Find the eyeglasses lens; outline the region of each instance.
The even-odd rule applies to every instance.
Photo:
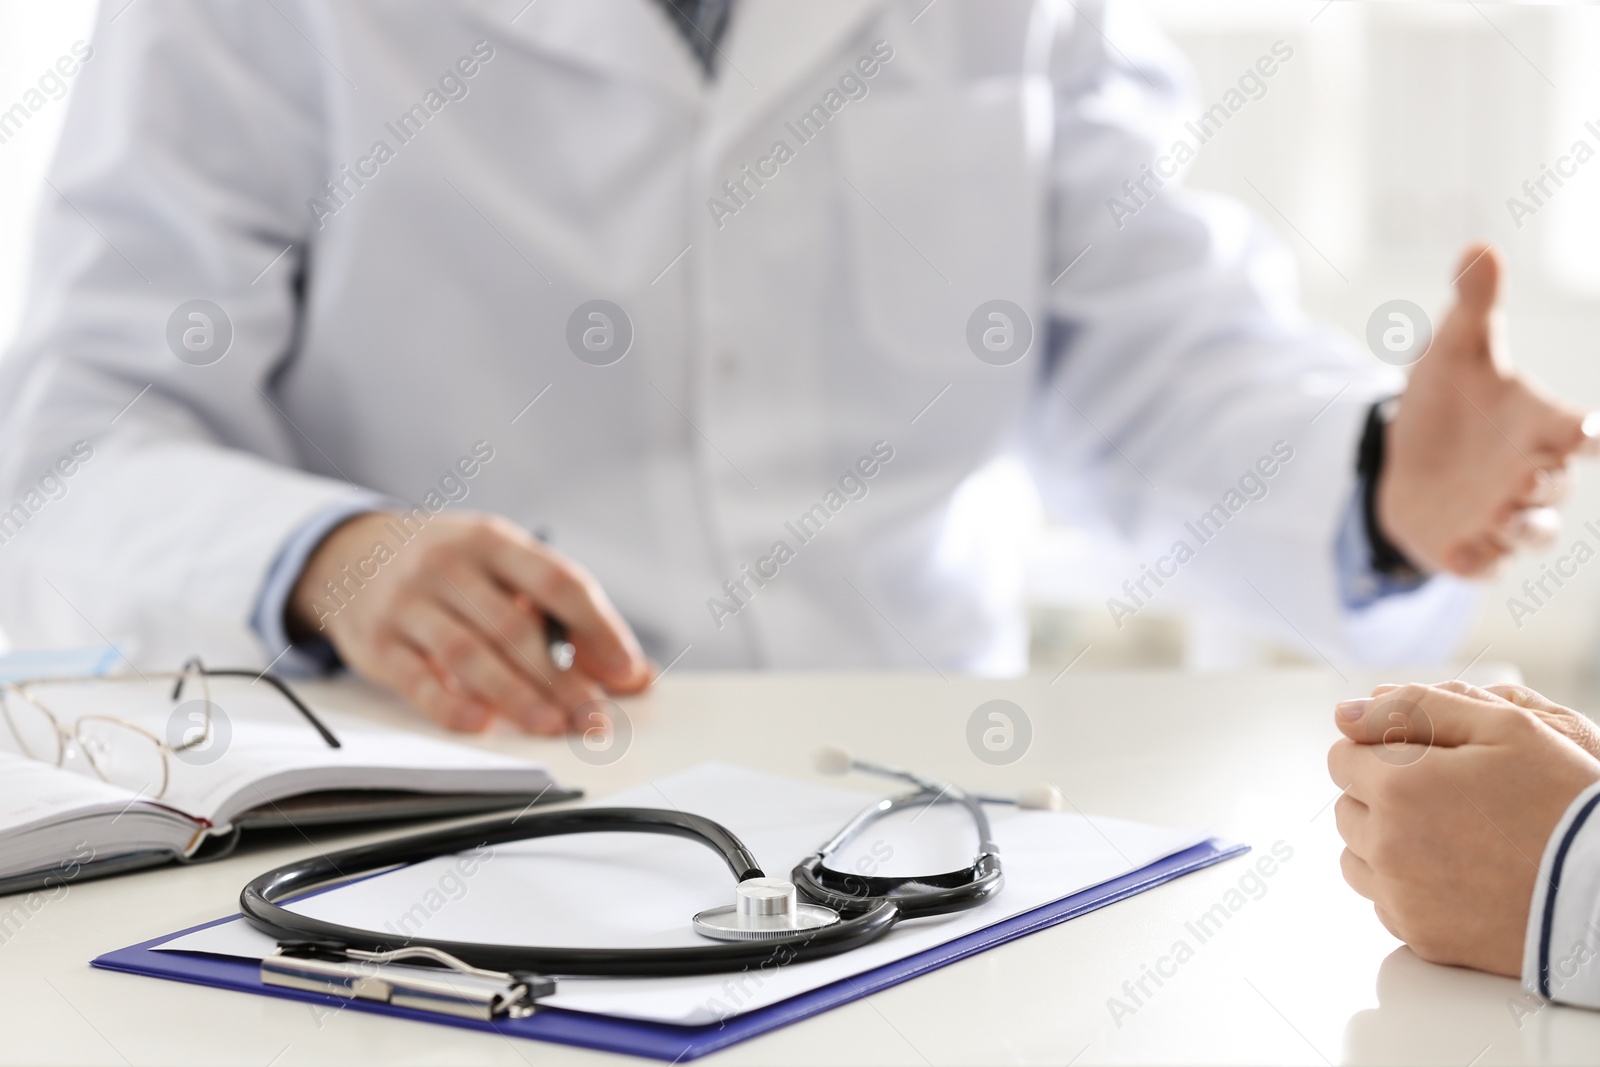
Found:
[[[53,718],[36,704],[14,692],[7,692],[0,696],[0,711],[3,715],[7,728],[0,732],[0,743],[14,747],[23,754],[31,758],[53,764],[59,764],[63,756],[61,736]]]
[[[100,776],[108,782],[148,797],[158,797],[164,792],[166,777],[165,757],[159,745],[152,737],[126,724],[110,719],[85,717],[77,724],[77,737],[84,753]]]

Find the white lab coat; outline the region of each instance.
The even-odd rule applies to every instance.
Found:
[[[5,411],[0,508],[23,501],[27,524],[0,548],[0,623],[18,642],[139,641],[145,649],[241,651],[263,579],[287,538],[311,515],[359,488],[421,502],[480,441],[494,450],[453,506],[495,511],[538,529],[594,571],[655,657],[689,666],[897,667],[993,673],[1021,669],[1027,649],[1015,531],[985,479],[1008,456],[1025,461],[1050,508],[1146,545],[1152,561],[1282,441],[1295,458],[1159,595],[1237,605],[1330,659],[1383,647],[1392,658],[1434,652],[1454,634],[1426,604],[1388,605],[1378,638],[1340,607],[1331,546],[1352,494],[1355,444],[1369,402],[1399,387],[1369,356],[1306,327],[1293,308],[1291,262],[1241,208],[1168,187],[1118,228],[1106,201],[1161,152],[1184,105],[1170,48],[1121,7],[1062,0],[739,0],[712,83],[652,0],[413,0],[387,3],[162,1],[106,5],[50,177],[28,317],[0,378]],[[1026,308],[1036,336],[1028,355],[1003,367],[976,358],[965,337],[974,308],[998,297]],[[626,357],[605,367],[579,360],[565,340],[573,310],[595,298],[622,306],[635,334]],[[165,338],[173,309],[195,298],[216,302],[233,324],[231,348],[206,367],[176,359]],[[830,488],[880,441],[893,451],[858,498],[832,511]],[[77,440],[93,447],[56,499],[27,495]],[[786,526],[820,502],[830,520],[806,545]],[[803,144],[794,123],[819,104],[829,120]],[[777,573],[757,587],[743,565]]]

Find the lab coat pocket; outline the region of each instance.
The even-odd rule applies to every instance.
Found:
[[[1004,362],[996,347],[1042,334],[1036,311],[1042,280],[1045,217],[1044,170],[1049,153],[1049,88],[1039,79],[988,79],[951,88],[881,90],[839,125],[841,185],[854,297],[863,334],[886,359],[940,372],[981,367],[972,347],[985,352],[984,363]],[[1025,310],[1026,322],[990,318],[980,306],[1001,299]],[[980,327],[968,330],[975,313]]]

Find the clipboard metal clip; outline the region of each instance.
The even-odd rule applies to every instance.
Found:
[[[526,972],[507,973],[476,968],[443,951],[420,946],[380,952],[363,950],[328,941],[280,941],[275,952],[261,961],[260,978],[263,984],[348,998],[381,1002],[404,1008],[487,1021],[501,1017],[525,1018],[537,1011],[537,1000],[556,993],[556,979]],[[400,961],[423,960],[435,966],[415,966]]]

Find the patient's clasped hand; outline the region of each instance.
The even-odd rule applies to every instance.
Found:
[[[1531,993],[1558,1000],[1600,1007],[1599,956],[1592,918],[1600,895],[1600,819],[1588,825],[1600,788],[1600,731],[1589,719],[1520,685],[1475,686],[1453,681],[1435,685],[1378,686],[1372,696],[1340,703],[1334,715],[1343,736],[1328,753],[1332,780],[1344,791],[1334,805],[1338,829],[1347,845],[1340,863],[1349,885],[1374,903],[1379,921],[1426,960],[1521,977]]]

